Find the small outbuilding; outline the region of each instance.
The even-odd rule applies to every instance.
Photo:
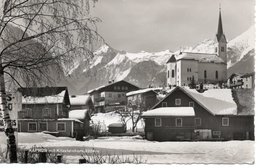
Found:
[[[113,134],[114,133],[125,133],[126,131],[126,125],[122,123],[113,123],[108,126],[108,131]]]
[[[80,130],[79,128],[77,131],[75,131],[74,137],[78,135],[79,134],[83,136],[88,135],[89,135],[90,131],[90,122],[91,118],[88,110],[87,109],[84,109],[80,110],[73,110],[69,112],[69,118],[71,119],[75,119],[81,122],[83,126],[82,126]]]

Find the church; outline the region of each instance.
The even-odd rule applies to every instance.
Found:
[[[221,15],[221,11],[220,9],[219,14],[218,27],[216,36],[215,53],[207,53],[185,52],[181,52],[177,54],[172,55],[167,62],[167,87],[180,86],[187,86],[192,83],[197,84],[203,83],[204,84],[216,84],[226,82],[227,78],[227,41],[223,31],[222,20]]]

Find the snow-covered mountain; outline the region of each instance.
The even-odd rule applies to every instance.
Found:
[[[83,93],[98,86],[106,84],[111,80],[118,81],[124,79],[137,85],[141,87],[146,87],[149,85],[164,85],[165,77],[165,66],[166,62],[170,57],[173,53],[169,50],[158,52],[153,53],[142,51],[138,53],[131,53],[124,51],[119,51],[106,44],[94,52],[94,56],[91,62],[84,61],[80,60],[81,61],[75,63],[76,67],[72,69],[66,78],[66,83],[73,83],[71,88],[72,92],[79,93]]]
[[[89,62],[82,60],[75,61],[75,67],[69,70],[69,74],[63,82],[69,86],[71,92],[77,94],[81,94],[101,85],[107,84],[109,80],[126,80],[135,84],[141,87],[146,87],[149,85],[160,86],[166,84],[166,62],[174,52],[168,50],[157,52],[147,52],[143,51],[135,53],[132,53],[124,51],[119,51],[106,44],[95,51],[92,61]],[[228,44],[228,60],[229,74],[235,72],[246,73],[254,71],[253,67],[254,61],[254,41],[255,37],[254,28],[252,26],[249,30],[232,40]],[[215,40],[205,40],[193,47],[186,47],[181,50],[184,51],[197,52],[204,53],[214,53],[215,49]],[[250,66],[251,68],[245,68]]]
[[[228,42],[228,54],[229,58],[228,58],[230,66],[231,67],[244,58],[245,56],[246,55],[254,50],[255,46],[255,27],[253,26],[251,26],[247,31],[243,33],[239,36]]]

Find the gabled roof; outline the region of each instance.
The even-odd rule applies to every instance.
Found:
[[[87,102],[91,100],[90,95],[86,94],[88,95],[71,95],[70,98],[70,103],[72,106],[75,105],[86,105],[89,103]]]
[[[158,94],[154,91],[158,91],[162,89],[163,88],[145,88],[147,89],[142,89],[134,91],[129,92],[125,95],[128,96],[130,96],[139,94],[143,94],[149,92],[155,92],[153,93]]]
[[[101,92],[107,88],[120,83],[124,83],[130,85],[135,88],[138,89],[139,89],[139,87],[124,80],[119,80],[121,81],[114,82],[107,85],[104,85],[88,91],[88,94],[90,94],[97,91]]]
[[[63,103],[66,98],[66,95],[68,98],[68,94],[67,87],[37,87],[39,88],[34,87],[32,88],[19,88],[18,91],[22,93],[22,103],[25,104],[48,104]],[[69,100],[68,101],[69,103]]]
[[[176,62],[176,59],[174,53],[166,63]]]
[[[242,76],[242,74],[238,73],[234,73],[230,75],[228,79],[231,79],[235,77],[236,76]]]
[[[236,115],[237,113],[237,106],[233,99],[231,89],[210,89],[202,93],[197,92],[195,89],[190,89],[178,86],[170,92],[167,96],[155,105],[152,109],[154,109],[160,103],[164,101],[172,94],[174,94],[175,91],[180,90],[184,93],[191,98],[205,109],[213,115]]]
[[[22,93],[22,96],[26,96],[39,97],[47,96],[56,95],[62,92],[63,91],[67,91],[67,87],[50,87],[46,86],[48,87],[31,87],[23,88],[19,88],[18,91]]]
[[[73,110],[69,111],[69,118],[72,119],[77,119],[82,120],[86,118],[87,116],[90,120],[90,115],[87,109],[82,109],[78,110]]]
[[[250,77],[250,76],[254,76],[256,74],[253,72],[251,73],[247,73],[241,76],[241,78]]]
[[[161,107],[159,108],[158,108],[150,110],[147,111],[142,114],[142,117],[148,117],[159,116],[157,117],[162,116],[195,116],[195,113],[193,107]]]

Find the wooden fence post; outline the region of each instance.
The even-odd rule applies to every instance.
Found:
[[[28,150],[25,150],[24,153],[24,163],[28,163]]]
[[[57,163],[62,163],[62,155],[57,155]]]
[[[39,152],[39,163],[46,163],[47,161],[47,152]]]
[[[81,164],[86,163],[86,159],[84,157],[83,159],[79,159],[79,164]]]

